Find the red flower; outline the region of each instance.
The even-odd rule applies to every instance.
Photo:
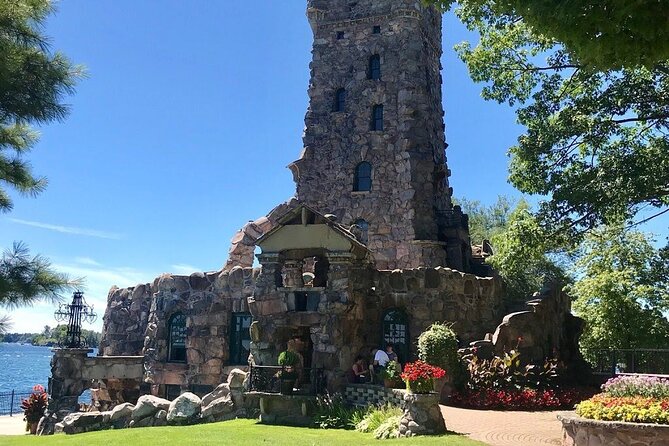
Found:
[[[441,378],[446,375],[446,371],[439,367],[433,366],[422,361],[419,360],[413,363],[407,363],[404,368],[404,372],[401,374],[401,378],[406,381],[413,382],[420,380],[423,380],[437,378]]]

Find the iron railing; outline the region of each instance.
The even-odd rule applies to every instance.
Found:
[[[250,391],[270,393],[281,393],[282,379],[282,375],[286,376],[287,371],[285,366],[264,366],[254,365],[249,367],[250,375]],[[295,368],[293,373],[295,377],[295,393],[303,395],[313,395],[323,393],[325,388],[325,381],[322,369],[306,368]]]
[[[22,414],[21,403],[23,399],[25,399],[31,395],[31,392],[16,392],[13,390],[10,392],[0,392],[0,415],[7,415],[14,416],[12,415]]]
[[[603,349],[601,350],[583,350],[582,352],[584,357],[591,365],[595,374],[611,376],[623,373],[654,374],[669,375],[669,349]]]

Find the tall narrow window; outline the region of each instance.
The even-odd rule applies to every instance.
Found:
[[[372,180],[371,176],[372,172],[372,167],[370,163],[366,162],[361,162],[356,166],[354,184],[354,191],[371,191]]]
[[[399,362],[405,363],[410,360],[410,342],[408,318],[406,312],[401,309],[396,308],[386,310],[383,316],[382,341],[382,345],[393,344],[394,350],[397,353]]]
[[[186,362],[186,317],[181,313],[177,313],[172,316],[169,321],[169,340],[168,344],[169,348],[168,355],[168,362]]]
[[[250,351],[250,341],[251,341],[249,329],[252,321],[252,316],[248,313],[233,313],[232,316],[231,330],[230,347],[230,364],[237,365],[247,364]]]
[[[381,65],[380,56],[377,54],[370,57],[369,62],[369,79],[377,80],[381,79]]]
[[[345,110],[346,94],[346,90],[342,88],[336,91],[335,96],[334,111],[337,112],[342,112]]]
[[[371,130],[376,131],[383,131],[383,105],[375,105],[373,108],[372,113]]]

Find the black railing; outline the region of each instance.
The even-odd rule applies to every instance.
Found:
[[[325,381],[322,369],[302,368],[288,368],[281,366],[256,366],[250,366],[250,391],[272,393],[285,393],[285,384],[282,392],[282,381],[294,381],[293,387],[294,393],[302,395],[312,395],[323,393],[325,386]]]
[[[607,349],[603,350],[583,350],[584,357],[591,365],[594,373],[602,375],[609,375],[611,376],[623,373],[656,374],[669,374],[669,349]]]
[[[13,390],[10,392],[0,392],[0,415],[8,415],[13,416],[17,414],[22,416],[23,412],[21,408],[21,404],[22,400],[28,398],[31,394],[31,392],[26,392],[20,393]]]

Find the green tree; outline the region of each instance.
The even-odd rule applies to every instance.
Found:
[[[42,34],[42,25],[54,8],[49,0],[3,0],[0,6],[0,212],[10,212],[13,204],[6,188],[14,189],[22,194],[34,196],[46,187],[46,179],[34,175],[25,157],[36,143],[38,136],[32,126],[60,120],[67,116],[68,108],[63,102],[64,97],[73,92],[74,83],[82,74],[81,68],[73,65],[61,53],[50,51],[47,37]],[[0,306],[12,307],[18,305],[30,304],[39,299],[57,300],[60,293],[69,288],[70,283],[67,277],[54,271],[47,260],[40,256],[31,256],[23,243],[15,243],[13,248],[6,250],[0,259]]]
[[[624,230],[621,225],[597,229],[588,235],[581,246],[579,256],[574,266],[574,272],[578,279],[568,290],[575,298],[574,309],[587,323],[580,345],[587,349],[616,348],[665,348],[669,343],[669,321],[663,312],[669,308],[669,279],[657,280],[654,268],[661,260],[662,253],[653,247],[648,237],[641,232]]]
[[[504,281],[507,296],[513,300],[524,301],[546,284],[567,283],[569,279],[563,266],[564,251],[558,246],[547,244],[548,238],[532,213],[529,205],[523,198],[516,203],[505,197],[499,197],[496,203],[487,207],[476,201],[458,200],[464,212],[469,215],[470,229],[474,243],[487,239],[491,242],[494,252],[487,260],[498,272]]]
[[[572,58],[580,63],[604,70],[640,66],[652,67],[657,63],[669,59],[669,25],[666,20],[669,15],[669,3],[660,0],[562,0],[558,2],[552,0],[461,0],[457,2],[468,8],[484,8],[499,17],[519,17],[537,32],[560,42],[569,52]],[[456,2],[453,0],[424,0],[447,10]]]
[[[538,33],[518,16],[500,15],[485,2],[464,2],[456,12],[469,29],[478,32],[482,38],[475,47],[465,42],[457,47],[459,55],[466,63],[473,81],[485,83],[482,94],[485,99],[506,103],[516,108],[519,123],[527,128],[511,149],[510,182],[522,192],[548,197],[538,208],[539,221],[549,235],[560,234],[567,240],[577,241],[580,235],[602,224],[612,224],[627,220],[638,223],[669,211],[669,63],[659,61],[651,67],[635,66],[619,70],[598,71],[577,60],[554,39]]]

